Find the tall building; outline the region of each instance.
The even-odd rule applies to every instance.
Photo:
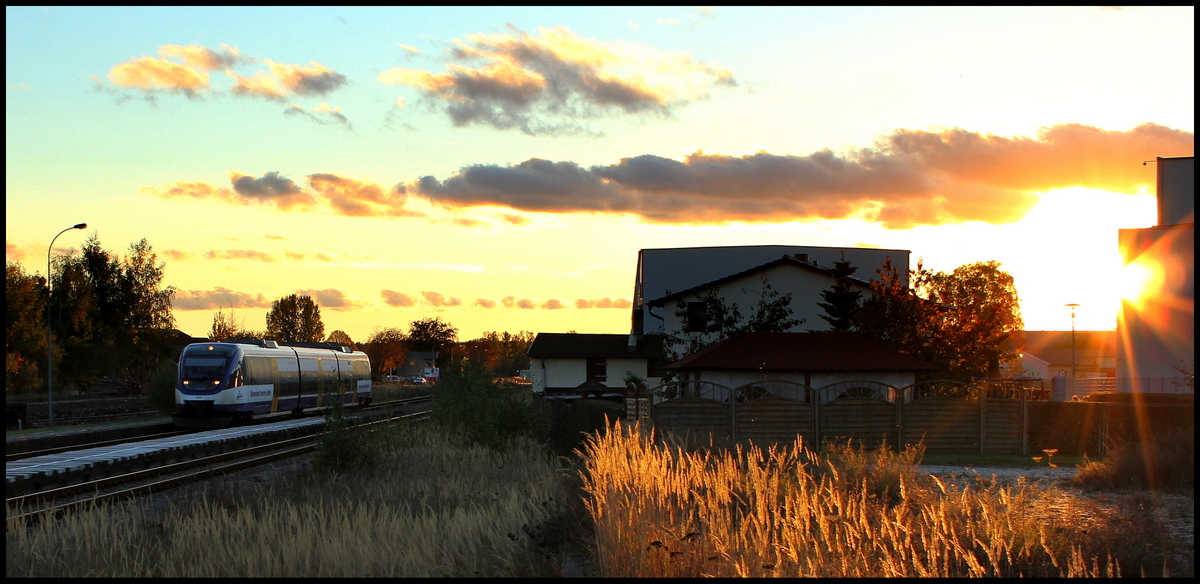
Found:
[[[1157,159],[1158,225],[1148,228],[1119,230],[1119,246],[1125,268],[1119,278],[1143,281],[1143,287],[1135,298],[1124,298],[1118,320],[1117,375],[1124,391],[1173,392],[1189,391],[1189,379],[1194,373],[1194,157],[1161,158]]]

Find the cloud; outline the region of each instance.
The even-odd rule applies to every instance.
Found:
[[[501,300],[501,304],[506,308],[534,309],[538,308],[539,304],[537,300],[526,298],[518,298],[514,296],[507,296]]]
[[[412,86],[426,99],[443,109],[457,127],[481,124],[504,130],[516,129],[527,134],[586,134],[591,132],[577,121],[583,119],[647,113],[667,115],[693,101],[708,98],[711,87],[736,85],[731,71],[717,65],[698,61],[687,51],[668,52],[646,45],[620,41],[609,43],[586,39],[561,26],[553,28],[539,27],[537,36],[510,27],[510,33],[469,35],[466,41],[455,40],[453,48],[447,50],[448,71],[437,73],[426,70],[395,67],[379,74],[380,83]]]
[[[473,305],[475,306],[479,306],[486,309],[492,309],[497,306],[497,302],[495,299],[487,298],[478,298]]]
[[[169,249],[159,251],[165,258],[175,261],[189,260],[197,256],[194,253],[181,250]]]
[[[285,240],[289,239],[288,237],[279,235],[271,234],[264,234],[264,239],[279,240]]]
[[[575,163],[532,159],[513,165],[470,165],[442,181],[430,176],[397,186],[398,191],[421,196],[449,208],[496,205],[523,211],[631,214],[649,222],[690,224],[859,218],[896,229],[919,225],[984,221],[999,224],[1018,220],[1037,202],[1036,192],[1073,186],[1131,192],[1155,179],[1138,162],[1160,155],[1191,155],[1194,150],[1194,133],[1148,123],[1126,131],[1109,131],[1077,124],[1063,124],[1044,129],[1037,137],[1000,137],[957,129],[934,131],[899,130],[867,147],[842,155],[824,149],[805,156],[760,152],[739,156],[696,152],[679,160],[646,154],[586,168]]]
[[[240,76],[231,69],[226,69],[226,73],[236,81],[231,91],[236,95],[264,97],[268,99],[282,101],[291,96],[325,96],[347,84],[348,80],[345,76],[315,61],[311,62],[309,66],[281,64],[266,58],[270,73],[246,77]]]
[[[401,43],[397,45],[407,52],[411,54],[415,54],[420,53],[420,49],[413,46]]]
[[[349,310],[363,308],[364,304],[360,302],[349,299],[344,291],[332,288],[319,290],[313,289],[297,289],[295,294],[311,296],[321,308],[327,308],[331,310]]]
[[[332,107],[325,103],[322,103],[312,109],[311,112],[294,103],[289,108],[284,111],[284,115],[302,118],[323,125],[335,124],[344,126],[349,130],[353,131],[352,125],[343,113],[342,115],[340,107]]]
[[[628,309],[632,307],[632,303],[630,299],[624,298],[614,298],[606,296],[598,299],[578,298],[574,301],[575,307],[579,309],[593,309],[591,308],[606,309],[612,308],[621,309]]]
[[[427,303],[439,308],[459,306],[463,303],[460,297],[448,296],[439,292],[431,291],[422,291],[422,295]]]
[[[26,254],[24,250],[10,241],[6,239],[6,261],[19,261],[25,258]]]
[[[262,203],[270,202],[282,209],[287,209],[293,207],[301,207],[308,208],[315,204],[311,194],[303,190],[291,180],[282,176],[277,172],[268,172],[260,178],[244,175],[237,171],[231,171],[230,176],[233,190],[245,200],[254,201]]]
[[[242,249],[232,249],[228,250],[212,250],[205,252],[204,257],[208,259],[235,260],[245,260],[272,263],[278,261],[277,257],[263,251]]]
[[[159,54],[164,57],[175,57],[181,59],[187,66],[208,71],[214,71],[234,66],[242,62],[252,61],[247,57],[242,56],[237,48],[224,44],[219,52],[196,44],[187,46],[175,45],[164,45],[159,48]]]
[[[236,291],[223,287],[217,287],[212,290],[176,290],[172,300],[172,307],[177,310],[203,310],[221,308],[270,308],[273,302],[260,293],[255,295],[243,292]]]
[[[318,196],[339,214],[350,216],[418,216],[422,215],[406,209],[407,195],[392,189],[387,189],[379,184],[329,173],[318,173],[308,176],[310,185]]]
[[[137,89],[146,92],[165,91],[179,93],[195,98],[201,93],[209,89],[209,76],[202,71],[161,58],[145,56],[125,63],[118,64],[110,69],[108,77],[113,84],[120,87]]]
[[[565,309],[566,307],[562,300],[556,298],[552,298],[543,303],[542,308],[545,309],[555,310],[560,309]]]
[[[398,307],[410,307],[415,306],[419,299],[417,296],[410,294],[389,289],[381,289],[381,295],[389,306]]]
[[[1156,176],[1139,162],[1159,156],[1188,156],[1194,153],[1194,133],[1149,123],[1124,131],[1112,131],[1079,124],[1063,124],[1045,128],[1035,137],[1004,137],[958,129],[927,131],[899,129],[867,146],[839,154],[826,148],[806,155],[757,152],[738,156],[698,151],[678,159],[649,154],[626,157],[610,164],[586,166],[573,162],[532,158],[512,165],[480,164],[466,166],[445,178],[425,176],[387,188],[373,182],[327,173],[309,175],[309,190],[274,172],[255,178],[231,171],[232,190],[203,182],[181,182],[142,191],[159,196],[217,200],[228,204],[271,203],[284,210],[305,211],[323,207],[343,216],[426,216],[416,209],[428,202],[452,212],[468,207],[501,206],[516,212],[617,214],[655,223],[709,224],[859,219],[895,229],[973,221],[1004,223],[1020,220],[1038,200],[1038,192],[1075,186],[1130,193],[1154,182]],[[499,213],[498,220],[518,227],[531,222],[517,213]],[[448,219],[451,224],[476,227],[487,221],[461,216]]]

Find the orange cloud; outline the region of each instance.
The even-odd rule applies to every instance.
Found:
[[[181,250],[167,249],[160,252],[165,258],[175,261],[190,260],[197,254]]]
[[[207,90],[209,86],[209,76],[202,71],[161,58],[145,56],[134,60],[116,65],[110,69],[108,76],[113,84],[121,87],[138,89],[151,92],[162,90],[183,93],[193,98],[200,92]]]
[[[208,259],[235,260],[245,260],[271,263],[279,260],[274,256],[264,251],[241,249],[232,249],[228,250],[212,250],[205,252],[204,257]]]
[[[574,301],[575,307],[579,309],[589,309],[593,308],[606,309],[611,308],[624,309],[628,309],[632,307],[631,299],[622,298],[603,297],[598,299],[578,298]]]
[[[497,306],[497,302],[495,299],[487,298],[479,298],[475,301],[474,305],[479,306],[486,309],[492,309]]]
[[[217,287],[212,290],[176,290],[172,300],[172,307],[177,310],[203,310],[219,308],[271,308],[272,301],[260,293],[255,295],[232,290],[224,287]]]
[[[431,291],[423,291],[422,294],[426,302],[436,307],[441,308],[460,306],[462,302],[461,298],[446,295],[439,292]]]
[[[381,289],[381,295],[389,306],[398,307],[410,307],[415,306],[419,299],[417,296],[410,294],[389,289]]]
[[[212,50],[197,44],[187,46],[175,45],[164,45],[159,48],[159,54],[164,57],[175,57],[183,61],[187,66],[208,71],[216,71],[250,59],[241,56],[240,52],[237,48],[223,44],[220,51]]]
[[[266,59],[270,73],[246,77],[241,76],[229,69],[225,72],[236,81],[231,91],[238,95],[259,96],[274,100],[282,100],[292,95],[308,96],[313,95],[325,95],[345,85],[348,81],[345,76],[315,61],[308,66],[282,64]]]
[[[1194,149],[1194,134],[1149,123],[1127,131],[1110,131],[1069,123],[1045,129],[1035,138],[1004,138],[957,129],[934,132],[898,131],[871,146],[842,156],[825,149],[806,156],[761,152],[740,156],[696,152],[679,160],[652,155],[624,158],[615,163],[587,168],[574,163],[533,159],[514,165],[471,165],[442,181],[430,176],[397,186],[397,190],[426,198],[449,208],[496,205],[523,211],[616,213],[634,215],[651,222],[691,224],[860,218],[897,229],[923,225],[979,221],[1003,223],[1019,220],[1037,201],[1036,192],[1072,186],[1131,192],[1155,179],[1138,162],[1160,155],[1190,155]]]
[[[387,189],[373,182],[324,173],[309,175],[310,191],[273,172],[257,178],[231,172],[232,190],[199,181],[142,190],[163,197],[183,196],[241,203],[272,203],[285,210],[306,211],[322,205],[347,216],[425,216],[409,207],[415,197],[451,210],[480,206],[498,206],[522,212],[622,214],[657,223],[712,224],[858,218],[894,229],[974,221],[1005,223],[1020,220],[1038,200],[1038,192],[1075,186],[1130,193],[1154,182],[1154,174],[1139,163],[1157,156],[1188,156],[1194,152],[1194,133],[1148,123],[1126,131],[1110,131],[1075,123],[1047,127],[1035,137],[1002,137],[956,129],[937,131],[898,130],[868,146],[841,155],[827,149],[804,155],[759,152],[738,156],[698,151],[679,159],[646,154],[624,158],[611,164],[586,167],[573,162],[533,158],[513,165],[479,164],[466,166],[443,180],[429,175]],[[450,223],[474,228],[486,223],[477,218],[453,217]],[[500,220],[518,226],[530,221],[517,214],[499,214]]]
[[[345,292],[337,289],[330,288],[321,290],[311,289],[297,289],[296,294],[309,296],[315,300],[319,307],[337,311],[358,309],[366,306],[362,303],[349,299]]]
[[[442,106],[456,126],[483,124],[499,129],[517,129],[527,134],[589,133],[577,120],[585,118],[647,112],[670,116],[672,109],[706,97],[712,85],[736,85],[731,72],[722,67],[697,61],[688,52],[666,52],[647,45],[623,42],[606,43],[584,38],[562,27],[539,27],[537,36],[510,27],[511,33],[469,35],[466,42],[457,40],[447,56],[454,60],[443,73],[398,67],[384,71],[377,77],[381,83],[405,85],[415,88],[426,98]],[[481,63],[476,68],[463,63]]]

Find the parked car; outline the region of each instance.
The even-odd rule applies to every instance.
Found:
[[[398,382],[402,381],[400,376],[392,375],[386,375],[388,376],[384,376],[383,381],[386,382]]]
[[[411,382],[415,385],[425,384],[426,383],[426,379],[422,377],[415,377]]]

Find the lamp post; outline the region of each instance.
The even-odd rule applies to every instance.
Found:
[[[1071,336],[1071,375],[1069,387],[1069,391],[1072,398],[1074,397],[1076,370],[1076,345],[1075,322],[1075,308],[1079,307],[1079,304],[1071,303],[1064,305],[1071,308],[1072,335]]]
[[[53,415],[52,392],[53,387],[52,376],[52,343],[51,320],[51,299],[50,295],[52,280],[50,266],[50,256],[52,247],[54,242],[61,234],[73,229],[86,229],[87,223],[80,223],[59,232],[52,240],[47,252],[47,341],[48,363],[47,367],[48,389],[48,426],[53,426]]]

